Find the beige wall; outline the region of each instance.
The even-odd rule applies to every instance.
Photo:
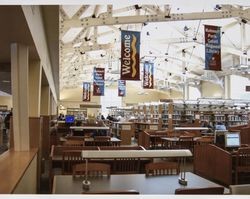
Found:
[[[37,154],[33,159],[23,176],[17,185],[13,193],[16,194],[36,194],[37,192]]]
[[[0,96],[0,105],[7,105],[8,106],[8,110],[9,110],[13,107],[12,102],[12,96]]]
[[[201,97],[206,98],[223,98],[224,96],[224,90],[220,85],[211,83],[211,82],[206,81],[202,81],[201,86]]]

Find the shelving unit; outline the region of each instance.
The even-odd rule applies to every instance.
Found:
[[[73,108],[67,108],[67,115],[74,115],[75,117],[80,119],[82,116],[85,116],[86,118],[87,114],[87,109]]]

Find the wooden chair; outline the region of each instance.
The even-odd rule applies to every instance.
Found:
[[[62,174],[72,174],[73,165],[84,162],[85,161],[81,156],[81,150],[65,150],[67,151],[63,151],[62,169]]]
[[[112,171],[116,174],[130,174],[139,173],[140,169],[140,158],[115,158],[112,165]]]
[[[87,166],[88,174],[90,176],[99,176],[108,175],[106,176],[110,177],[110,165],[108,164],[101,163],[97,163],[89,162]],[[77,164],[73,165],[73,176],[80,175],[85,175],[86,169],[86,164],[84,163],[80,163],[82,164]]]
[[[69,140],[65,141],[63,145],[66,146],[83,146],[84,145],[84,141],[82,140]]]
[[[192,153],[194,149],[194,142],[193,138],[195,137],[192,136],[180,136],[177,144],[180,149],[189,149]]]
[[[217,186],[219,187],[214,187],[198,188],[179,188],[175,190],[175,194],[187,194],[196,195],[194,194],[203,195],[211,195],[224,194],[224,187],[220,186],[222,187]]]
[[[82,194],[139,194],[139,192],[135,190],[112,190],[110,191],[92,191],[82,192]]]
[[[145,165],[146,175],[146,176],[150,176],[150,175],[154,176],[159,175],[175,175],[179,174],[180,170],[179,164],[175,162],[152,162],[154,163],[149,163]]]
[[[111,137],[109,136],[95,136],[94,139],[94,145],[97,146],[111,146]]]
[[[250,174],[250,147],[242,147],[244,148],[239,148],[236,154],[236,158],[235,175],[235,184],[238,184],[239,182],[239,176],[240,174],[244,174],[244,176],[246,176]]]

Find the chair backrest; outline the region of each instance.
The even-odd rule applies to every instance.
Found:
[[[101,163],[97,163],[89,162],[87,165],[87,169],[89,177],[90,176],[100,176],[107,175],[109,178],[110,174],[110,165],[108,164]],[[80,163],[82,164],[77,164],[73,165],[73,176],[80,175],[85,175],[86,169],[86,164],[84,163]]]
[[[100,146],[100,148],[99,146],[100,150],[146,150],[141,146]]]
[[[140,158],[117,158],[112,161],[112,171],[116,174],[128,174],[139,173],[140,169]]]
[[[81,150],[65,150],[67,151],[63,151],[63,155],[62,170],[62,174],[72,174],[72,171],[73,165],[84,162],[84,160],[81,156]]]
[[[175,194],[190,194],[194,195],[196,194],[203,195],[207,195],[205,194],[209,195],[224,194],[224,187],[220,186],[216,187],[212,187],[198,188],[180,188],[175,190]]]
[[[188,149],[192,151],[190,152],[193,152],[194,144],[194,137],[192,136],[180,136],[179,139],[178,144],[181,149]]]
[[[69,140],[65,141],[63,145],[66,146],[83,146],[84,145],[84,141],[82,140]]]
[[[145,165],[146,175],[147,176],[154,175],[152,176],[159,175],[175,175],[179,174],[180,170],[179,163],[175,162],[152,162],[154,163],[149,163]]]
[[[250,147],[246,147],[242,148],[239,148],[237,152],[236,161],[236,170],[243,171],[243,172],[245,171],[250,172]]]
[[[103,190],[105,191],[92,191],[82,192],[82,194],[139,194],[139,192],[135,190],[111,190],[107,191]]]
[[[111,137],[109,136],[95,136],[94,138],[94,142],[95,146],[111,146],[111,141],[110,143]]]

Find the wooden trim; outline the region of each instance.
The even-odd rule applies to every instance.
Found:
[[[33,159],[35,158],[38,151],[38,148],[34,148],[29,151],[18,151],[10,150],[4,153],[0,156],[0,179],[3,179],[1,180],[0,181],[0,194],[9,194],[13,193],[13,192],[25,173]]]

